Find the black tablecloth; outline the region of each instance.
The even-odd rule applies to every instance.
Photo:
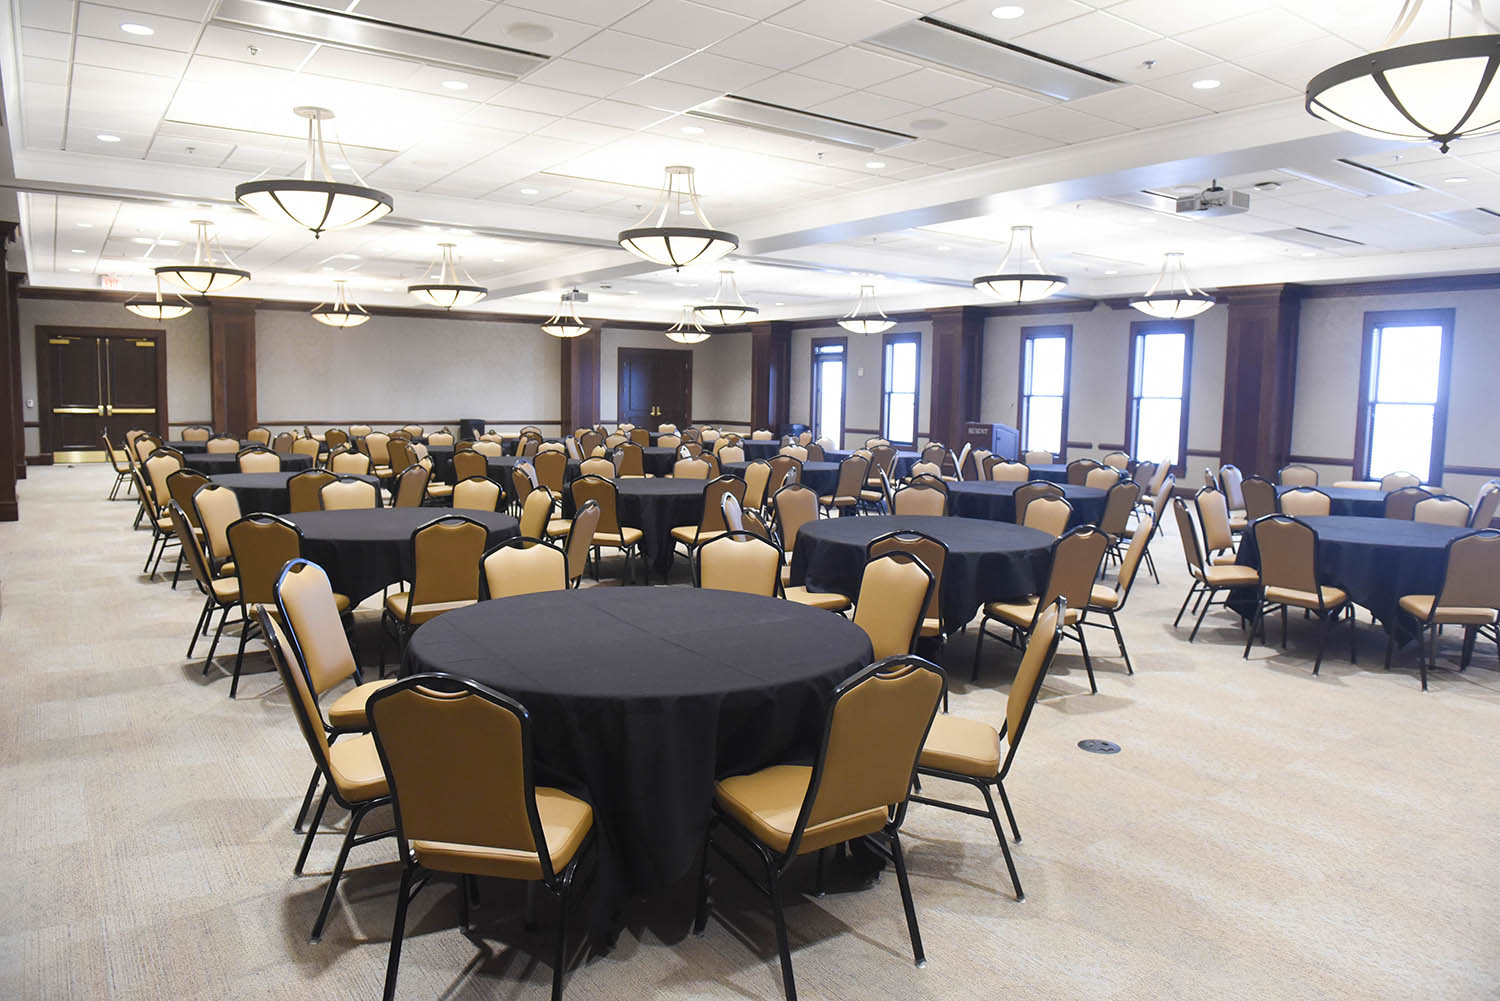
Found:
[[[217,474],[209,478],[212,483],[230,488],[237,496],[242,513],[247,514],[259,512],[281,515],[289,514],[290,506],[288,482],[297,472],[284,471],[277,473],[233,473]],[[379,486],[379,480],[372,476],[361,475],[356,478]],[[383,506],[384,501],[383,494],[377,489],[376,498],[377,506]]]
[[[163,446],[174,449],[186,455],[206,453],[207,449],[207,440],[196,441],[174,440],[164,440]],[[239,439],[240,448],[248,447],[256,443],[246,439]]]
[[[921,459],[920,453],[912,451],[899,451],[894,466],[895,477],[902,480],[910,475],[912,466]],[[853,450],[825,450],[825,459],[837,465],[852,455]]]
[[[452,512],[431,508],[379,508],[312,512],[287,515],[287,520],[298,526],[303,535],[303,556],[325,568],[336,592],[344,594],[357,603],[395,582],[412,579],[411,534],[419,527]],[[459,513],[484,524],[489,530],[488,547],[520,534],[517,519],[504,514],[467,510]]]
[[[1386,493],[1378,490],[1344,487],[1332,487],[1320,486],[1315,488],[1331,497],[1330,512],[1332,516],[1350,516],[1374,518],[1383,517]],[[1279,485],[1276,489],[1278,497],[1293,487]]]
[[[233,453],[201,453],[184,457],[187,468],[195,470],[206,476],[212,477],[224,474],[239,473],[239,456]],[[312,468],[313,459],[310,455],[286,453],[280,455],[282,472],[294,472]]]
[[[643,533],[641,546],[649,567],[665,578],[671,569],[674,542],[670,534],[671,528],[683,525],[697,525],[702,514],[703,494],[706,481],[668,477],[652,478],[629,477],[615,480],[618,490],[618,515],[622,525],[641,529]]]
[[[494,457],[487,457],[488,476],[500,484],[505,504],[511,503],[514,498],[514,467],[521,462],[530,462],[534,464],[534,457],[519,457],[512,455]],[[564,495],[570,483],[579,476],[580,462],[569,458],[564,471],[563,489]]]
[[[1038,479],[1063,484],[1067,484],[1067,468],[1065,464],[1041,464],[1029,466],[1031,479]]]
[[[642,461],[644,472],[649,475],[658,476],[670,476],[678,456],[677,449],[651,446],[642,449]]]
[[[837,463],[808,461],[803,464],[801,482],[822,496],[832,494],[837,486],[839,468]],[[743,479],[748,462],[721,464],[723,472]]]
[[[950,514],[958,517],[984,519],[1015,523],[1014,491],[1022,483],[987,481],[966,481],[949,484]],[[1104,515],[1107,492],[1097,488],[1061,484],[1065,498],[1074,508],[1068,527],[1086,524],[1098,524]]]
[[[825,519],[806,525],[799,531],[790,571],[792,584],[805,584],[814,591],[835,591],[857,598],[864,567],[866,545],[875,538],[895,530],[921,531],[944,542],[949,548],[942,584],[942,616],[945,633],[966,625],[984,602],[1017,598],[1038,592],[1046,583],[1054,539],[1043,532],[1002,522],[951,517],[903,516],[863,516]]]
[[[790,760],[808,760],[815,752],[828,702],[836,685],[872,659],[865,632],[839,616],[776,599],[682,587],[598,588],[500,599],[442,615],[415,632],[405,657],[405,672],[441,671],[474,678],[520,700],[531,716],[536,782],[566,789],[592,803],[600,864],[590,903],[597,921],[614,911],[621,899],[667,887],[697,870],[716,779]]]
[[[1357,604],[1369,610],[1389,630],[1394,625],[1398,642],[1403,644],[1416,635],[1415,622],[1398,608],[1398,598],[1410,594],[1438,594],[1442,588],[1447,543],[1469,529],[1394,519],[1341,516],[1300,518],[1317,532],[1320,583],[1344,589]],[[1253,532],[1246,532],[1239,548],[1238,563],[1257,568],[1261,564]],[[1245,616],[1254,612],[1254,597],[1249,590],[1232,596],[1230,606]]]
[[[759,459],[768,460],[778,454],[781,447],[780,440],[760,441],[744,439],[741,444],[746,458],[749,462]]]

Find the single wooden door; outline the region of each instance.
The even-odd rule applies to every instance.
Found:
[[[136,427],[158,428],[159,366],[158,352],[162,350],[159,338],[154,336],[104,338],[106,398],[105,402],[106,426],[112,441],[121,441],[126,431]]]
[[[668,423],[683,427],[689,423],[691,415],[692,354],[689,350],[621,348],[618,355],[619,375],[619,420],[654,430],[659,424]]]
[[[99,436],[105,421],[104,355],[103,338],[92,336],[50,336],[44,340],[46,380],[40,390],[47,393],[49,405],[44,413],[49,449],[56,451],[90,450],[100,448]]]

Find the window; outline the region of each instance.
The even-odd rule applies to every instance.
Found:
[[[882,373],[883,388],[882,399],[882,436],[895,445],[914,445],[917,433],[918,379],[920,364],[920,335],[912,333],[885,334]]]
[[[1127,410],[1127,445],[1133,457],[1145,460],[1173,462],[1179,469],[1185,467],[1189,401],[1192,325],[1189,321],[1132,322],[1129,373],[1129,398]]]
[[[1393,471],[1409,471],[1422,477],[1424,482],[1441,483],[1446,419],[1447,380],[1453,321],[1453,310],[1404,310],[1366,313],[1356,445],[1356,472],[1365,478],[1378,479]]]
[[[811,423],[815,439],[826,437],[834,442],[836,447],[842,447],[844,429],[846,338],[818,338],[812,342],[813,373],[812,378],[812,410]]]
[[[1020,411],[1019,420],[1023,450],[1045,450],[1065,457],[1068,402],[1068,378],[1070,359],[1071,325],[1022,328]]]

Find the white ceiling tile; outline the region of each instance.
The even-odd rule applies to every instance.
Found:
[[[234,144],[185,140],[158,136],[153,140],[146,156],[147,160],[203,167],[217,167],[234,149]]]
[[[492,102],[475,108],[467,115],[466,122],[504,130],[528,133],[544,127],[559,118],[557,114],[510,107]]]
[[[1130,83],[1149,85],[1155,80],[1211,65],[1218,61],[1209,55],[1168,38],[1157,39],[1089,60],[1087,69]]]
[[[577,121],[607,125],[626,130],[636,130],[645,128],[670,115],[657,109],[610,100],[601,100],[587,106],[572,115],[572,119]]]
[[[1128,131],[1128,125],[1073,110],[1069,107],[1057,106],[1006,118],[1003,123],[1006,127],[1013,128],[1036,135],[1069,143],[1083,142]]]
[[[1217,0],[1213,4],[1184,3],[1180,0],[1125,0],[1109,7],[1110,14],[1160,34],[1172,36],[1259,8],[1264,4],[1253,0]]]
[[[610,96],[639,78],[637,74],[601,67],[568,59],[562,58],[553,60],[527,74],[525,78],[526,83],[598,98]]]
[[[1091,12],[1092,7],[1072,0],[1036,0],[1022,5],[1024,12],[1019,18],[997,19],[990,13],[999,5],[998,0],[963,0],[939,8],[932,14],[935,18],[994,38],[1007,39]]]
[[[69,77],[67,61],[59,60],[27,57],[22,60],[23,79],[29,84],[37,84],[66,87]]]
[[[1130,86],[1069,102],[1065,107],[1136,128],[1145,128],[1183,121],[1208,113],[1206,109],[1142,87]]]
[[[488,0],[444,0],[440,3],[415,4],[408,0],[361,0],[355,11],[361,17],[447,34],[460,35],[492,9],[493,3]]]
[[[1266,79],[1232,64],[1223,63],[1156,81],[1151,84],[1151,89],[1215,111],[1226,111],[1293,97],[1298,93],[1293,88]],[[1221,84],[1217,89],[1200,90],[1193,87],[1193,82],[1202,79],[1217,79]]]
[[[572,120],[560,120],[534,133],[538,137],[562,139],[595,147],[619,140],[630,134],[632,130],[594,123]]]
[[[722,92],[735,92],[743,87],[771,76],[775,72],[771,68],[718,55],[711,52],[700,52],[663,69],[655,75],[659,79],[688,84]]]
[[[885,96],[894,97],[927,106],[936,104],[985,89],[986,83],[969,78],[928,68],[924,68],[868,88],[871,92]]]
[[[117,8],[82,2],[78,8],[77,34],[98,38],[118,40],[130,40],[149,47],[169,49],[186,52],[191,50],[200,30],[199,22],[156,15],[138,14]],[[153,29],[155,33],[146,37],[129,35],[120,30],[120,24],[128,22],[141,23]]]
[[[915,19],[912,11],[881,0],[803,0],[794,6],[767,19],[772,23],[840,42],[851,43],[861,41],[897,25]]]
[[[1050,106],[1053,102],[1027,96],[999,87],[989,87],[982,91],[943,102],[936,107],[941,111],[986,121],[992,121]]]
[[[468,101],[484,102],[495,97],[514,82],[509,79],[458,70],[438,65],[423,65],[401,83],[404,88],[445,97],[458,97]],[[465,84],[464,89],[445,86],[448,82]]]
[[[851,88],[790,73],[785,73],[752,85],[743,89],[742,96],[794,108],[804,109],[814,104],[826,101],[850,92]]]
[[[1207,53],[1223,61],[1239,61],[1244,57],[1324,37],[1325,31],[1285,10],[1262,10],[1175,35],[1178,41]]]
[[[185,70],[188,60],[187,53],[146,47],[129,42],[80,36],[76,41],[74,52],[74,63],[104,68],[142,72],[160,76],[177,77]]]
[[[151,137],[149,133],[134,132],[122,130],[111,134],[117,135],[121,141],[107,144],[99,142],[94,131],[79,127],[69,127],[67,131],[67,147],[70,151],[94,154],[138,158],[144,155],[150,143]]]
[[[552,56],[560,55],[594,34],[596,26],[539,11],[506,6],[497,6],[464,32],[464,37]]]
[[[1098,57],[1149,41],[1156,37],[1156,33],[1102,11],[1096,11],[1032,32],[1016,36],[1015,43],[1053,58],[1075,63],[1085,63]]]
[[[112,5],[133,12],[142,12],[189,20],[202,21],[217,4],[219,0],[114,0]]]
[[[418,62],[325,46],[319,46],[302,69],[305,73],[356,82],[385,86],[400,86],[421,67]]]
[[[638,81],[610,95],[618,100],[661,110],[677,112],[684,111],[720,95],[724,91],[691,86],[653,77]]]
[[[21,33],[21,53],[26,56],[49,59],[68,60],[72,45],[71,36],[66,32],[59,32],[28,28],[22,28]]]
[[[836,49],[839,43],[804,33],[762,22],[746,29],[715,44],[713,51],[720,54],[780,69],[789,69]]]
[[[1319,38],[1242,57],[1235,61],[1238,65],[1283,84],[1300,88],[1319,72],[1336,64],[1362,55],[1363,51],[1352,43],[1331,35],[1325,35]]]
[[[686,0],[650,0],[650,2],[622,18],[615,26],[619,30],[693,48],[708,46],[748,26],[752,20]]]
[[[1006,157],[1023,155],[1058,146],[1062,142],[1016,130],[983,122],[969,122],[951,125],[943,134],[944,141],[962,147],[977,151]]]
[[[567,115],[592,102],[588,97],[525,83],[516,83],[503,91],[488,104],[524,111],[537,112],[550,115]],[[490,122],[497,127],[508,127],[498,122]]]
[[[297,69],[312,52],[313,46],[309,43],[210,24],[205,30],[195,50],[197,55],[240,61],[274,68]]]
[[[600,26],[611,24],[632,11],[644,5],[647,0],[508,0],[507,6],[549,13],[576,21]]]
[[[810,61],[798,67],[797,73],[818,79],[841,84],[857,89],[868,87],[910,73],[919,68],[916,63],[853,47],[847,47]]]
[[[904,120],[920,109],[918,105],[879,95],[861,92],[855,92],[828,101],[809,109],[821,115],[867,124],[877,123],[887,128],[893,127],[890,120],[898,118],[903,120],[893,125],[901,131],[905,124]]]
[[[945,164],[957,159],[970,156],[971,151],[958,146],[926,139],[919,140],[896,147],[896,152],[904,158],[922,163]]]
[[[21,24],[25,27],[43,29],[62,32],[71,32],[72,24],[72,5],[51,0],[21,0]]]
[[[571,49],[568,54],[570,59],[643,75],[652,73],[691,54],[694,50],[688,47],[609,29],[600,32]]]

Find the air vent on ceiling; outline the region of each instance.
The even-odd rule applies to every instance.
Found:
[[[1449,223],[1478,234],[1491,235],[1500,233],[1500,212],[1481,207],[1473,207],[1429,213],[1433,218]]]
[[[1283,172],[1339,190],[1366,196],[1390,195],[1419,190],[1422,186],[1392,173],[1348,159],[1340,158],[1331,163],[1310,168],[1294,167],[1282,167]]]
[[[486,75],[515,78],[547,62],[546,55],[374,20],[369,18],[277,0],[222,0],[213,21],[267,34],[411,60],[439,63]]]
[[[1336,250],[1364,246],[1362,242],[1302,227],[1261,232],[1256,235],[1305,247]]]
[[[998,82],[1066,101],[1106,92],[1123,85],[1123,81],[930,17],[923,17],[898,26],[869,39],[869,43]]]
[[[733,95],[725,95],[701,104],[688,112],[690,116],[768,131],[778,134],[830,142],[870,152],[889,149],[913,141],[915,136]]]

